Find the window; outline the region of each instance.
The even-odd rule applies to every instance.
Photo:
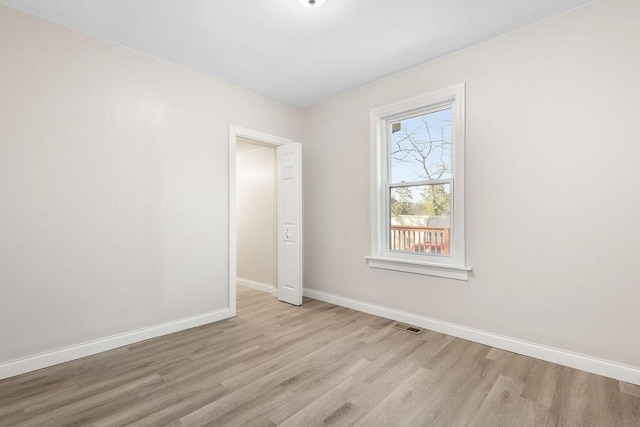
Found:
[[[464,84],[452,87],[372,110],[371,115],[372,163],[372,206],[371,255],[366,258],[370,267],[387,269],[466,280],[470,269],[465,263],[464,160]]]

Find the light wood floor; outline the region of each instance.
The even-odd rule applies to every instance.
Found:
[[[126,347],[9,379],[0,382],[0,426],[123,425],[210,425],[303,426],[324,424],[370,426],[623,426],[640,425],[640,387],[560,366],[429,331],[417,336],[393,328],[391,321],[307,298],[301,308],[277,302],[272,296],[245,288],[238,288],[238,317]]]

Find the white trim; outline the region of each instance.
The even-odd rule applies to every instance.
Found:
[[[640,367],[635,367],[555,348],[488,332],[390,308],[311,289],[304,289],[304,295],[308,297],[382,317],[432,330],[441,333],[524,355],[619,380],[640,386]]]
[[[462,83],[370,110],[370,148],[371,252],[368,258],[370,267],[401,271],[463,280],[467,280],[467,272],[472,269],[466,266],[465,201],[465,84]],[[440,108],[445,105],[450,106],[453,116],[453,146],[452,157],[453,175],[451,179],[439,181],[450,183],[452,193],[451,238],[450,256],[401,253],[388,250],[388,187],[420,185],[424,182],[398,183],[390,183],[388,179],[387,130],[385,124],[388,120],[430,110],[431,107]],[[446,264],[451,268],[432,268]],[[391,259],[398,260],[391,263]]]
[[[390,258],[373,256],[365,256],[369,267],[374,268],[398,271],[417,274],[436,276],[466,281],[468,278],[468,274],[471,269],[470,267],[436,263],[430,262],[424,262],[407,259]]]
[[[232,132],[237,137],[239,137],[262,143],[268,146],[271,145],[283,145],[292,143],[293,141],[290,139],[273,135],[266,133],[238,126],[231,124],[229,127],[231,135]]]
[[[6,362],[0,364],[0,379],[3,379],[77,359],[89,356],[149,339],[173,333],[222,320],[229,318],[229,309],[222,309],[178,320],[115,335],[27,357]]]
[[[229,229],[228,240],[229,261],[228,266],[228,294],[229,298],[228,303],[230,317],[236,317],[236,290],[237,268],[237,232],[236,209],[236,142],[239,137],[262,143],[268,146],[276,146],[294,143],[293,140],[229,124],[229,177],[228,200],[228,212],[229,212],[228,225]]]
[[[237,277],[237,285],[268,293],[275,296],[277,295],[277,288],[271,285],[264,283],[248,279]]]

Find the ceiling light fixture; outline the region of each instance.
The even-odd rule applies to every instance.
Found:
[[[326,1],[324,0],[298,0],[299,3],[308,8],[317,7],[321,5]]]

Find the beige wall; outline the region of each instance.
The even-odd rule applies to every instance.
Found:
[[[640,54],[640,2],[633,0],[604,0],[357,89],[304,112],[305,248],[305,287],[507,336],[639,367],[640,283],[640,220],[638,117]],[[369,253],[369,109],[455,84],[467,83],[467,260],[474,270],[468,282],[370,269],[363,258]]]
[[[239,278],[254,281],[274,287],[276,286],[276,153],[274,148],[254,146],[254,150],[242,152],[237,155],[237,190],[236,197],[237,209],[238,263],[237,268]]]
[[[13,10],[0,5],[0,363],[14,359],[227,307],[228,267],[228,123],[300,140],[302,119],[300,110],[186,69]]]

